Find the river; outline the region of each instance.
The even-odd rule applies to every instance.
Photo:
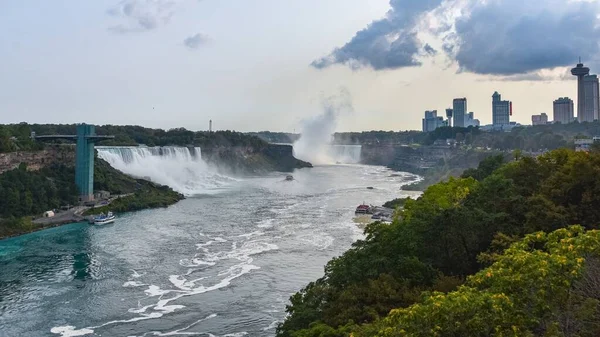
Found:
[[[276,324],[284,319],[289,296],[322,275],[324,265],[332,258],[341,254],[362,236],[362,231],[353,221],[353,209],[362,202],[378,204],[397,197],[416,195],[412,192],[400,191],[400,187],[417,179],[415,175],[394,172],[382,167],[354,165],[334,165],[296,171],[294,182],[283,182],[283,174],[241,179],[221,179],[218,185],[168,208],[121,214],[115,224],[102,227],[79,224],[68,225],[0,241],[0,336],[167,336],[188,335],[211,336],[274,336]]]

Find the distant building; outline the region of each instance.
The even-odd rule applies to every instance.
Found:
[[[599,84],[599,80],[597,75],[588,75],[584,77],[584,101],[583,112],[582,116],[578,116],[580,122],[586,121],[591,122],[599,119],[600,99]]]
[[[577,111],[577,115],[580,121],[587,120],[588,116],[584,116],[585,104],[585,84],[584,77],[589,76],[590,69],[583,64],[580,60],[576,67],[571,70],[572,75],[578,77],[578,89],[577,104],[578,102]]]
[[[439,118],[437,115],[437,110],[433,110],[431,111],[425,111],[425,118],[423,118],[422,122],[423,128],[423,132],[430,132],[440,127],[447,126],[447,124],[441,116]]]
[[[474,118],[474,112],[469,112],[466,116],[465,121],[465,125],[463,126],[467,127],[471,126],[476,127],[480,126],[480,122],[479,120]]]
[[[453,126],[452,122],[453,116],[453,109],[446,109],[447,122],[448,126],[452,127]]]
[[[48,218],[54,217],[55,215],[54,211],[47,211],[43,213],[43,217]]]
[[[454,127],[466,127],[465,123],[466,119],[467,111],[467,99],[465,98],[458,98],[453,100]]]
[[[572,122],[575,120],[574,115],[574,105],[573,100],[567,97],[559,98],[553,102],[553,122],[558,122],[562,124],[567,124]]]
[[[510,117],[512,114],[512,102],[508,101],[503,101],[500,94],[496,91],[492,97],[493,99],[492,104],[493,124],[494,128],[502,129],[506,126],[510,125]]]
[[[546,113],[542,113],[539,115],[532,115],[532,125],[544,125],[548,124],[548,117]]]
[[[576,139],[574,140],[575,146],[575,150],[578,152],[589,152],[589,151],[591,147],[594,143],[597,137],[594,137],[594,139],[584,138],[586,139]]]

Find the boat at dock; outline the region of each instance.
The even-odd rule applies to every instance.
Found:
[[[112,212],[108,212],[106,215],[102,213],[98,216],[92,218],[90,222],[91,224],[98,225],[104,225],[112,223],[116,220],[116,217]]]
[[[371,206],[364,204],[360,204],[356,209],[355,213],[358,214],[372,214],[371,208],[372,208]]]

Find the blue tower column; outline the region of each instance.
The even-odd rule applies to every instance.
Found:
[[[77,128],[76,159],[76,182],[79,192],[81,201],[85,202],[94,200],[94,192],[93,188],[94,178],[94,145],[95,127],[94,125],[80,124]]]

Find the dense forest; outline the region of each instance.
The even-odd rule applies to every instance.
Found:
[[[466,171],[463,176],[430,186],[418,200],[398,200],[393,204],[403,206],[392,224],[373,223],[365,229],[365,239],[356,242],[350,250],[326,264],[324,277],[311,283],[291,297],[286,320],[277,328],[279,337],[398,336],[599,336],[600,326],[600,235],[597,231],[600,219],[600,153],[587,153],[561,149],[536,157],[520,157],[507,163],[502,156],[488,158],[475,169]]]
[[[28,171],[25,164],[21,164],[19,168],[0,174],[0,237],[29,231],[34,228],[31,222],[31,216],[40,216],[43,212],[69,205],[74,205],[78,203],[78,191],[75,185],[75,171],[74,166],[55,163],[38,171]],[[150,182],[130,177],[113,168],[106,162],[97,158],[94,170],[94,189],[109,191],[112,195],[128,194],[128,197],[119,199],[110,204],[110,209],[118,212],[131,211],[148,208],[165,207],[183,199],[182,195],[165,186],[156,185]],[[89,213],[98,213],[107,209],[98,209]]]
[[[139,126],[126,126],[104,125],[96,127],[96,134],[101,135],[114,135],[115,139],[101,142],[97,145],[114,146],[134,146],[142,144],[148,146],[194,146],[207,147],[230,146],[250,146],[257,149],[263,149],[268,143],[256,137],[233,131],[222,131],[210,132],[200,131],[196,132],[187,130],[183,128],[178,128],[167,130],[146,128]],[[19,150],[23,151],[40,149],[44,144],[30,140],[31,131],[39,135],[51,135],[55,134],[76,135],[76,124],[33,124],[19,123],[21,124],[0,125],[0,152],[10,152]],[[63,142],[59,140],[55,142]]]

